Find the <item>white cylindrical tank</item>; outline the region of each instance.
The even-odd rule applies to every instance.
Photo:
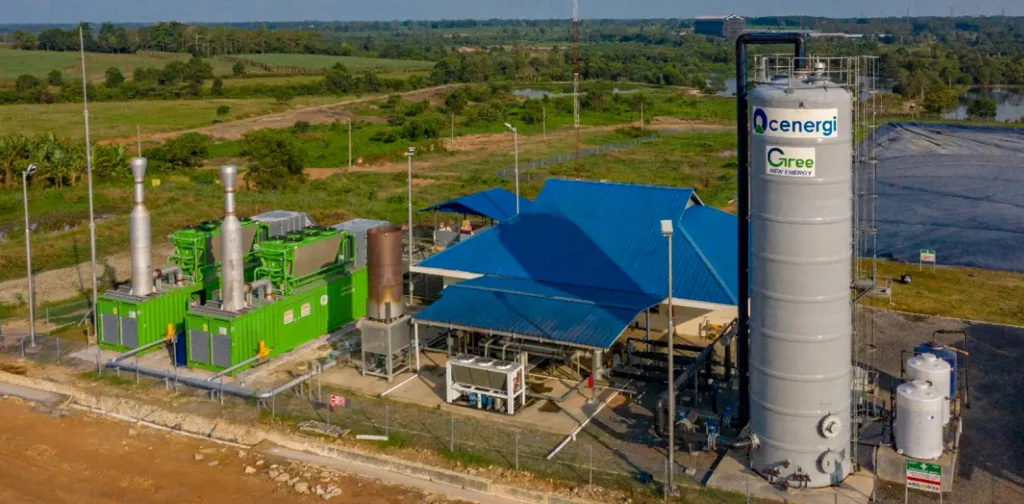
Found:
[[[785,481],[791,479],[812,488],[838,484],[852,472],[851,441],[852,334],[850,289],[852,265],[852,96],[846,89],[819,76],[797,74],[792,80],[780,79],[757,86],[750,94],[753,130],[750,139],[751,221],[750,418],[750,428],[760,441],[760,448],[752,452],[753,469]]]
[[[133,177],[134,187],[134,206],[129,218],[129,234],[131,250],[131,291],[134,296],[144,297],[150,295],[153,289],[153,271],[151,261],[151,223],[150,214],[144,203],[144,180],[147,164],[146,158],[137,157],[130,160],[130,165]]]
[[[901,385],[897,389],[897,414],[894,427],[897,452],[916,459],[930,460],[939,458],[943,452],[943,404],[948,404],[946,396],[941,389],[924,380],[915,380]]]
[[[930,354],[922,354],[909,358],[906,363],[906,373],[909,381],[918,380],[928,381],[940,391],[949,390],[946,386],[951,380],[952,369],[949,363],[935,355]],[[943,425],[947,424],[950,419],[950,400],[947,393],[945,393]]]

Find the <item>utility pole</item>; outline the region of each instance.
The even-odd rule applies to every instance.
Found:
[[[95,334],[95,326],[97,322],[96,307],[98,295],[96,268],[96,246],[94,208],[93,185],[91,166],[91,148],[87,91],[87,76],[85,60],[84,41],[83,31],[80,25],[79,29],[82,70],[83,107],[85,134],[89,211],[89,219],[91,262],[92,292],[92,303],[91,310],[93,322],[92,330]]]
[[[674,355],[674,318],[672,264],[672,244],[673,224],[671,220],[661,220],[661,233],[666,237],[667,243],[668,318],[667,345],[668,403],[668,466],[666,486],[665,492],[666,496],[673,494],[674,457],[675,443],[674,437],[675,425]]]
[[[546,139],[546,106],[542,106],[542,124],[543,138]]]
[[[28,166],[26,170],[22,172],[23,184],[23,194],[25,225],[25,237],[27,278],[28,284],[29,325],[30,339],[30,348],[36,348],[35,335],[34,302],[35,298],[34,293],[31,257],[30,228],[28,202],[27,183],[28,177],[36,171],[37,165],[34,163]]]
[[[514,163],[516,210],[516,215],[519,215],[520,208],[519,197],[520,192],[519,189],[518,144],[518,133],[517,128],[513,127],[509,122],[504,125],[512,131],[514,139]]]
[[[352,120],[350,117],[348,120],[348,166],[351,171],[353,165],[352,146]]]
[[[406,154],[408,159],[408,232],[409,243],[408,260],[409,264],[408,268],[409,278],[408,282],[409,288],[409,306],[411,307],[413,303],[413,292],[414,288],[412,267],[413,263],[414,238],[413,231],[412,174],[412,159],[415,153],[415,147],[409,147]]]
[[[579,92],[580,69],[579,52],[579,17],[578,0],[573,0],[573,48],[574,58],[573,81],[574,123],[575,160],[574,164],[575,178],[580,180],[580,115]]]

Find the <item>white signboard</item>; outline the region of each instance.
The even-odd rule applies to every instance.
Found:
[[[815,177],[816,148],[796,147],[768,146],[766,153],[766,173],[770,175],[793,177]]]
[[[838,135],[838,109],[790,109],[763,107],[755,107],[753,113],[753,131],[755,135],[762,135],[768,137],[814,139],[833,138]]]

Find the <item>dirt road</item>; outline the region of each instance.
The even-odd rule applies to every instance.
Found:
[[[140,428],[136,430],[126,424],[81,413],[63,417],[34,410],[31,405],[16,399],[0,400],[0,502],[24,504],[76,503],[81,504],[134,503],[223,504],[324,502],[321,498],[311,494],[301,495],[284,483],[276,483],[263,473],[273,462],[267,459],[256,474],[245,474],[245,466],[255,467],[261,456],[184,437]],[[321,484],[335,486],[342,491],[333,502],[410,504],[424,502],[428,496],[416,490],[387,485],[356,477],[331,473],[331,481]],[[312,476],[311,487],[319,483],[319,473]]]
[[[304,121],[314,124],[328,124],[335,120],[344,121],[352,117],[351,110],[353,105],[382,99],[382,95],[372,95],[364,97],[320,106],[299,108],[277,113],[217,124],[211,126],[194,129],[143,135],[143,141],[159,143],[186,133],[194,132],[210,136],[215,140],[238,140],[248,131],[267,128],[285,128],[293,126],[297,121]],[[435,98],[440,93],[461,85],[459,83],[422,89],[398,94],[411,101]],[[136,141],[135,137],[108,140],[103,143],[118,144]]]

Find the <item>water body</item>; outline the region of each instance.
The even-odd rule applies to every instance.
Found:
[[[971,88],[959,98],[959,105],[955,111],[946,113],[943,117],[947,119],[966,119],[968,106],[980,98],[984,97],[994,100],[997,106],[996,122],[1020,122],[1024,116],[1024,89],[1018,88]]]

